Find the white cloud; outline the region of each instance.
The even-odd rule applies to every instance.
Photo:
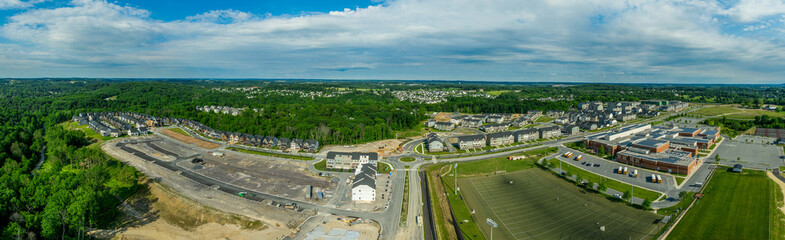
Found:
[[[115,77],[264,77],[442,79],[511,80],[587,80],[624,75],[622,80],[641,81],[635,76],[652,76],[661,82],[679,78],[735,80],[743,77],[769,81],[776,81],[785,68],[785,46],[778,42],[746,35],[742,37],[723,31],[723,23],[716,16],[730,14],[712,1],[648,0],[620,1],[589,0],[585,1],[555,0],[548,1],[398,0],[375,6],[299,16],[266,16],[234,10],[214,10],[177,21],[162,21],[151,18],[148,11],[97,0],[75,0],[70,7],[31,10],[12,16],[0,30],[2,36],[15,42],[0,49],[6,57],[0,59],[0,72],[26,74],[15,67],[19,62],[60,73]],[[560,72],[557,79],[550,72]]]
[[[0,10],[7,9],[19,9],[32,7],[34,5],[45,1],[47,0],[31,0],[27,1],[17,0],[0,0]]]
[[[725,11],[723,13],[732,17],[738,21],[747,23],[757,21],[767,17],[785,14],[785,1],[781,0],[741,0],[736,5]]]

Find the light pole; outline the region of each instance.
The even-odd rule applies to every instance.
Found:
[[[457,195],[457,165],[459,164],[455,163],[454,166],[455,171],[454,172],[454,195],[458,196]]]
[[[487,217],[486,222],[491,228],[490,235],[490,240],[494,239],[492,238],[493,228],[498,227],[498,224],[493,220],[489,218],[488,219]]]

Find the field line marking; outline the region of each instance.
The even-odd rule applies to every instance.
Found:
[[[488,207],[491,211],[501,223],[508,232],[512,233],[506,225],[498,216],[498,215],[492,207],[488,206]],[[475,185],[473,179],[470,179],[470,181],[472,185],[475,189],[475,191],[479,192],[479,191]],[[480,194],[481,199],[485,202],[487,203],[487,202],[482,194]],[[517,240],[518,238],[513,235],[513,239],[514,238]],[[492,232],[492,229],[491,230]]]

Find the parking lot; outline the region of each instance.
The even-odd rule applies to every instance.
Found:
[[[663,192],[675,187],[675,179],[670,175],[632,166],[630,165],[614,162],[589,155],[576,150],[563,148],[561,150],[556,158],[561,160],[567,163],[596,174],[620,181],[621,182],[653,190]],[[628,174],[621,174],[616,172],[620,166],[628,168],[628,173],[630,173],[637,169],[638,171],[638,177],[633,177]],[[662,183],[654,183],[650,181],[651,174],[662,175]],[[563,157],[562,154],[569,151],[574,153],[573,157],[567,158]],[[573,160],[579,155],[582,155],[582,161],[577,161]],[[588,165],[580,164],[583,162],[590,164]],[[599,163],[599,167],[595,165]]]
[[[721,159],[720,164],[727,165],[732,165],[738,163],[742,164],[745,168],[768,169],[776,168],[779,166],[785,166],[785,163],[781,157],[783,156],[782,147],[762,142],[770,142],[771,138],[756,136],[745,136],[738,136],[735,140],[727,139],[717,147],[716,152]]]

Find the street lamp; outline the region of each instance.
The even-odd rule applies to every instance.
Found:
[[[486,222],[491,228],[490,235],[490,240],[494,239],[492,238],[493,228],[499,227],[498,226],[498,224],[493,220],[487,217]]]

